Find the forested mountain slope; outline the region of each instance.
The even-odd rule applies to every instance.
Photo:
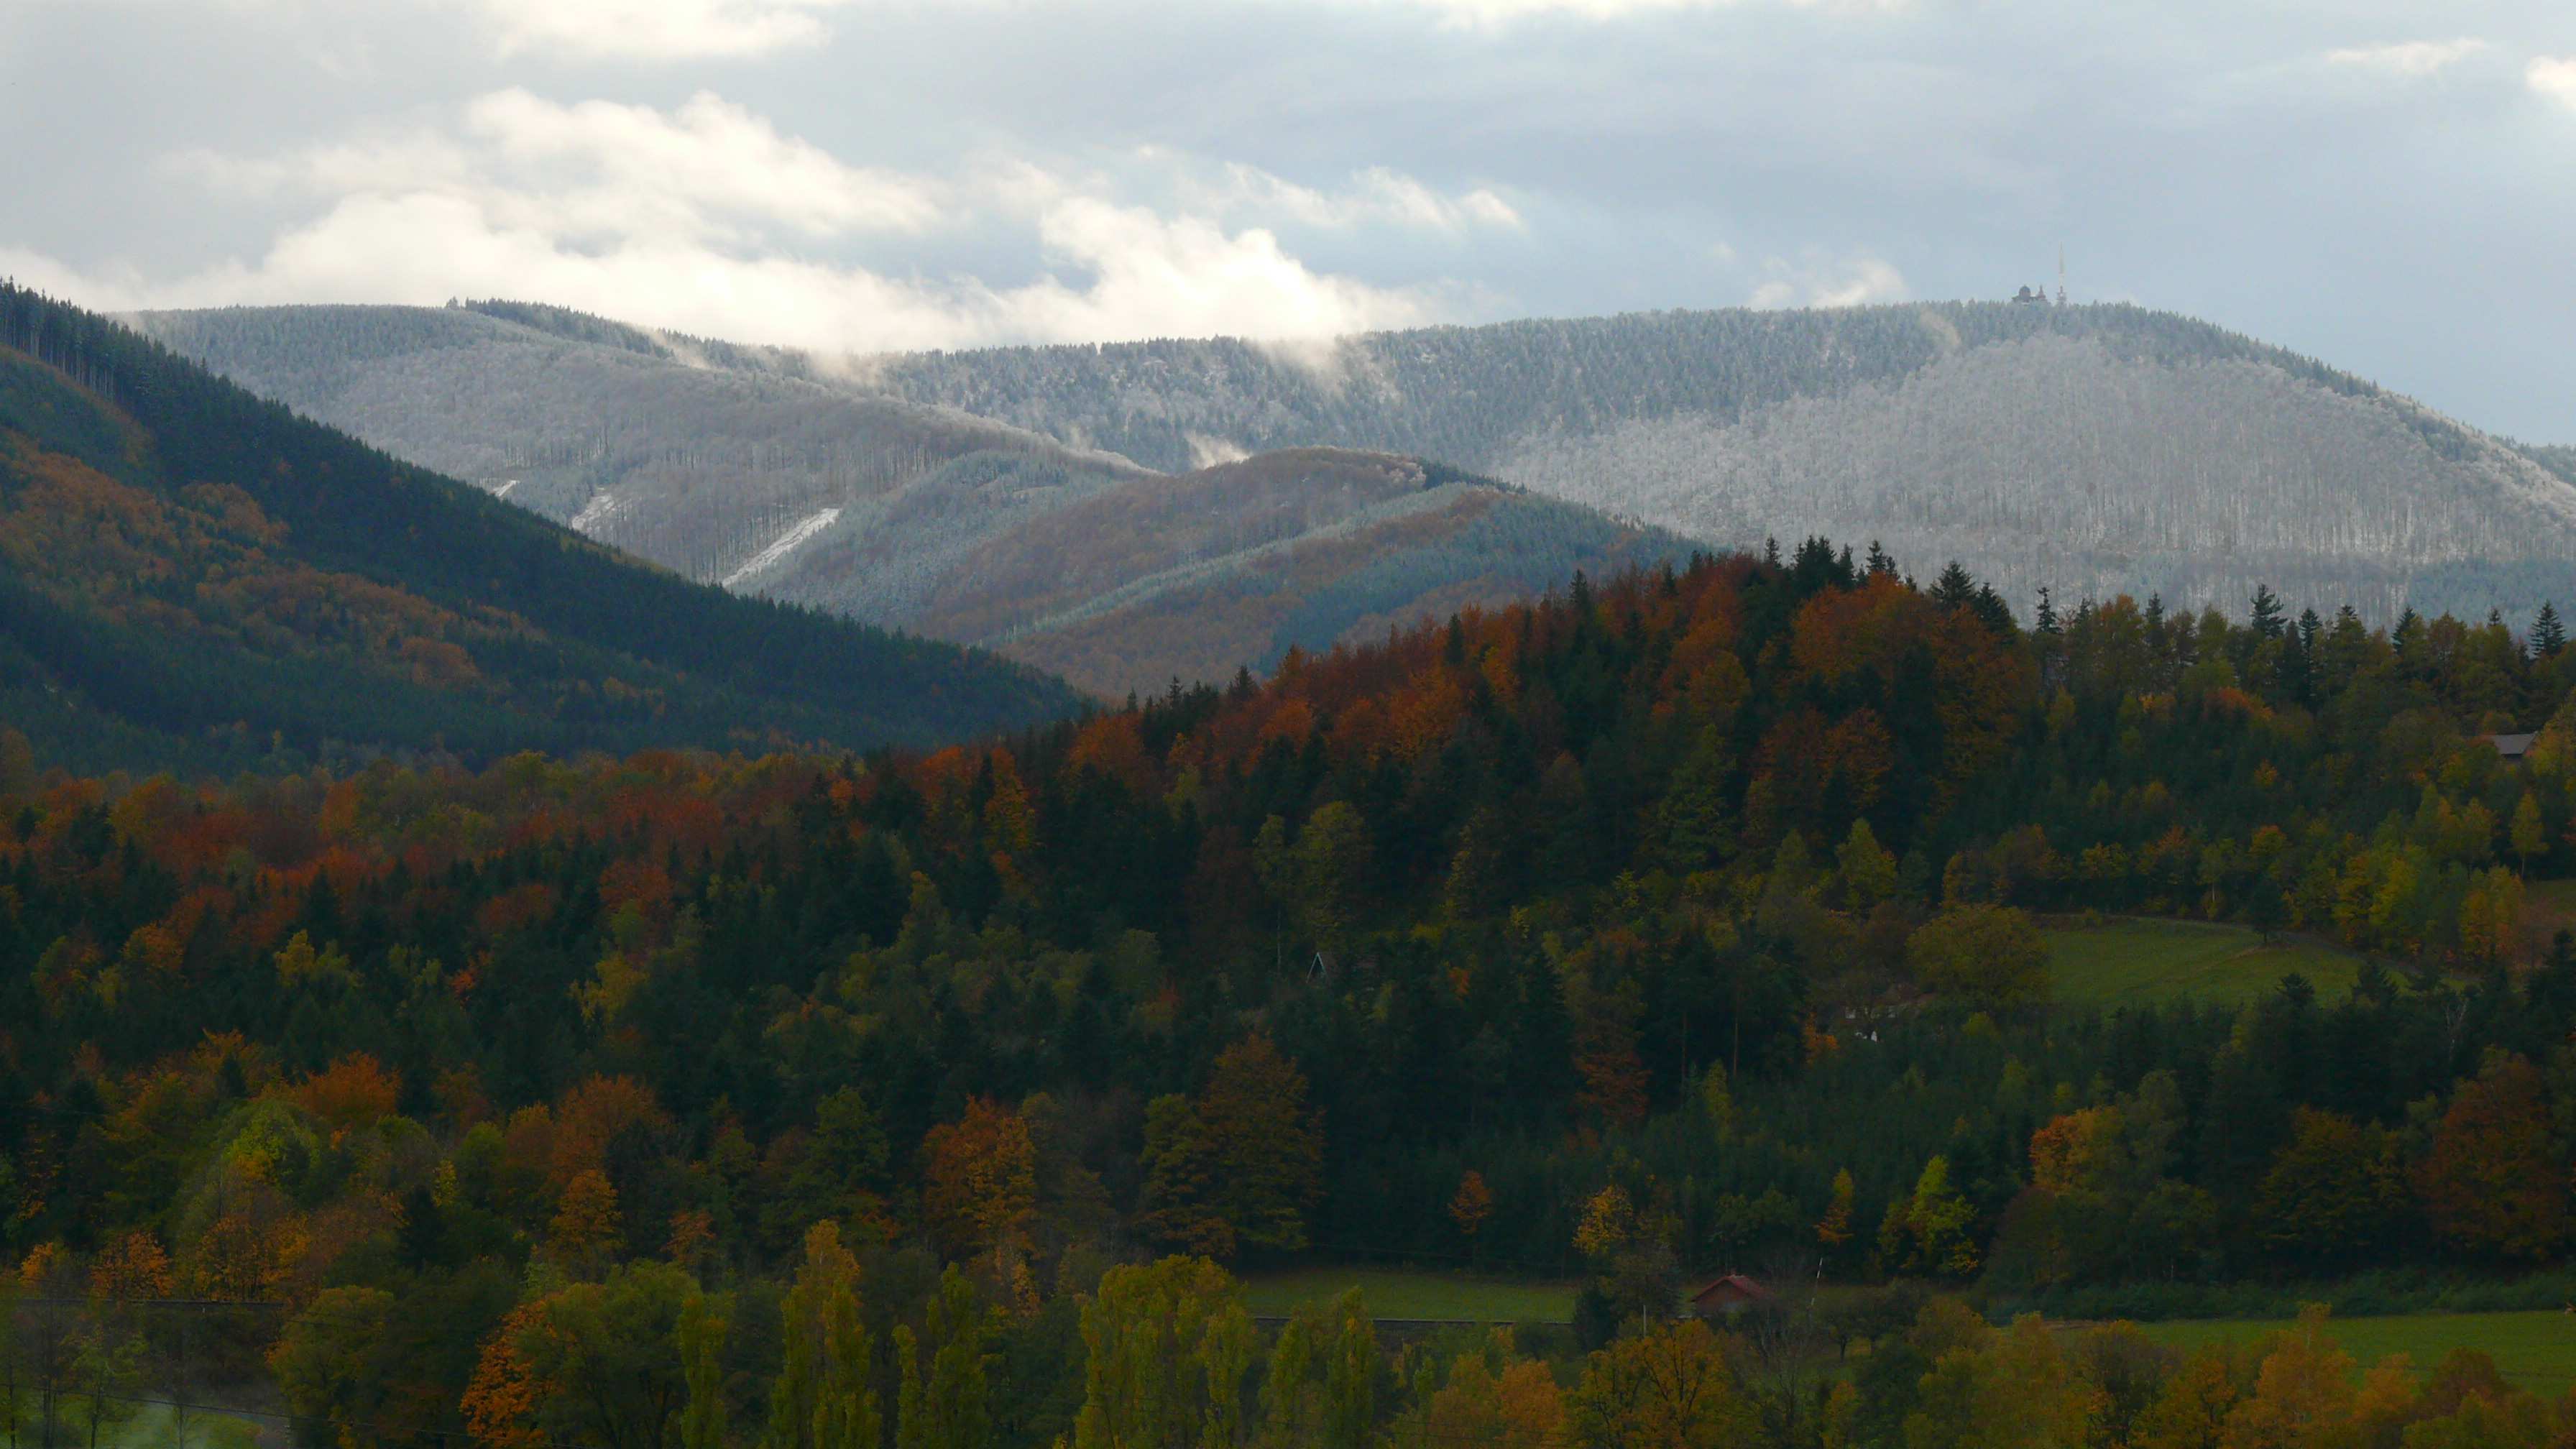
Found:
[[[1776,1283],[1974,1282],[1992,1303],[2137,1287],[2164,1294],[2371,1268],[2379,1284],[2567,1262],[2576,940],[2526,940],[2523,885],[2576,867],[2576,658],[2562,634],[2434,618],[2374,632],[2352,615],[2177,615],[2119,602],[2023,633],[1961,572],[1919,588],[1816,539],[1777,564],[1736,557],[1566,587],[1239,682],[929,754],[502,761],[187,784],[40,774],[0,754],[0,1254],[35,1297],[247,1299],[277,1311],[234,1345],[245,1382],[265,1347],[287,1404],[364,1442],[536,1444],[582,1391],[547,1332],[618,1341],[617,1382],[704,1364],[675,1299],[732,1292],[735,1369],[691,1372],[721,1444],[760,1444],[800,1360],[778,1303],[823,1231],[869,1255],[859,1289],[889,1344],[941,1275],[992,1313],[995,1449],[1042,1449],[1114,1375],[1102,1315],[1125,1310],[1110,1267],[1169,1252],[1247,1263],[1476,1263],[1586,1280],[1588,1343],[1655,1323],[1713,1273],[1748,1265]],[[2253,1003],[2055,1009],[2037,914],[2092,910],[2307,931],[2379,957],[2334,996],[2295,979]],[[1571,1444],[1814,1449],[1819,1440],[1610,1433]],[[1892,1375],[1902,1312],[1858,1372],[1901,1409],[1931,1360]],[[918,1427],[908,1352],[854,1377]],[[1969,1433],[1852,1438],[1870,1449],[1987,1446]],[[1811,1414],[1814,1392],[1748,1370],[1743,1384]],[[669,1445],[670,1390],[630,1442]],[[1293,1339],[1268,1370],[1292,1389],[1309,1361]],[[2538,730],[2519,764],[2478,735]],[[2148,1444],[2292,1443],[2269,1431]],[[1332,1444],[1292,1423],[1255,1443]],[[649,1289],[668,1311],[602,1317]],[[2014,1443],[2116,1445],[2080,1431]]]
[[[1071,691],[1014,663],[696,586],[287,413],[110,322],[11,287],[0,291],[0,701],[48,756],[71,764],[233,767],[273,753],[435,749],[478,760],[525,749],[922,743],[1026,724],[1074,707]]]
[[[1126,481],[1054,470],[1024,457],[981,454],[942,470],[880,508],[844,514],[789,550],[774,567],[750,570],[742,581],[777,597],[903,623],[938,637],[985,642],[1105,695],[1157,692],[1173,680],[1224,680],[1243,667],[1267,672],[1288,650],[1375,638],[1429,616],[1531,596],[1581,570],[1603,573],[1683,556],[1685,541],[1584,509],[1395,455],[1309,448],[1286,451],[1179,475]]]
[[[2543,467],[2576,485],[2576,446],[2525,445],[2522,450]]]
[[[952,406],[1171,469],[1214,451],[1323,444],[1417,453],[1730,546],[1821,533],[1880,541],[1916,568],[1958,557],[2025,608],[2043,585],[2065,597],[2161,592],[2176,603],[2239,602],[2260,582],[2390,619],[2405,607],[2528,615],[2545,598],[2576,594],[2576,488],[2527,454],[2351,376],[2201,322],[2126,306],[2053,307],[1963,303],[1798,312],[1674,312],[1377,334],[1347,339],[1329,359],[1229,340],[999,350],[889,358],[852,377],[898,398]]]
[[[1110,696],[1268,666],[1293,646],[1316,650],[1460,606],[1524,596],[1572,574],[1680,557],[1683,539],[1404,457],[1313,449],[1165,477],[1115,457],[945,409],[869,394],[798,355],[653,334],[563,310],[489,302],[468,308],[277,308],[144,315],[138,324],[249,387],[569,524],[587,536],[724,587],[998,649]]]
[[[136,327],[244,386],[424,467],[473,482],[601,540],[707,580],[720,579],[771,543],[780,529],[820,508],[889,494],[963,456],[1000,451],[1122,478],[1145,470],[948,410],[862,396],[776,371],[745,349],[660,341],[627,327],[554,309],[501,306],[502,317],[466,308],[331,306],[137,314]]]

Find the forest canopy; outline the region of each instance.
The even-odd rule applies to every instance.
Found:
[[[2564,867],[2576,769],[2563,644],[2440,619],[2374,631],[2259,601],[2246,623],[2114,601],[2025,629],[1955,570],[1926,590],[1814,540],[1783,562],[1704,559],[1318,657],[1291,654],[1272,683],[1175,691],[1127,710],[935,754],[713,756],[659,752],[580,763],[519,754],[480,770],[393,763],[217,784],[49,771],[15,734],[0,782],[14,1020],[6,1079],[32,1105],[191,1053],[227,1032],[290,1078],[362,1053],[382,1064],[406,1114],[437,1114],[439,1078],[463,1072],[497,1111],[550,1101],[593,1075],[634,1077],[676,1121],[723,1112],[757,1142],[802,1129],[832,1093],[859,1090],[900,1162],[971,1100],[1046,1094],[1099,1111],[1178,1183],[1204,1172],[1205,1105],[1148,1113],[1255,1038],[1299,1069],[1327,1128],[1298,1230],[1231,1217],[1231,1234],[1452,1251],[1455,1173],[1475,1166],[1497,1201],[1477,1246],[1554,1262],[1572,1227],[1543,1176],[1657,1123],[1703,1118],[1715,1070],[1740,1104],[1767,1092],[1849,1096],[1837,1073],[1932,1078],[1917,1124],[1948,1121],[1982,1075],[2080,1059],[2093,1032],[2136,1037],[2100,1106],[2166,1070],[2188,1116],[2268,1031],[2184,1005],[2093,1021],[2039,1010],[2050,984],[2032,921],[2086,911],[2233,921],[2330,940],[2379,962],[2349,999],[2281,998],[2310,1031],[2376,1031],[2525,992],[2524,881]],[[2395,1128],[2407,1103],[2477,1074],[2489,1046],[2545,1062],[2557,1007],[2539,997],[2426,1057],[2364,1045],[2331,1058],[2353,1081],[2280,1083],[2283,1114],[2246,1153],[2268,1158],[2307,1105]],[[1764,1161],[1757,1145],[1687,1171],[1753,1198],[1776,1187],[1813,1220],[1838,1169],[1858,1171],[1866,1208],[1910,1190],[1930,1153],[1870,1143],[1885,1114],[1849,1113],[1848,1161]],[[2000,1215],[2021,1170],[2009,1123],[2045,1104],[2035,1094],[1950,1167]],[[2182,1131],[2172,1174],[2212,1186],[2216,1137]],[[23,1232],[92,1221],[74,1198],[45,1197]],[[2518,765],[2480,736],[2518,724],[2538,731]],[[1111,1191],[1121,1211],[1195,1222],[1194,1210]],[[1992,1028],[1951,1040],[1945,1009],[1982,1011]],[[1147,1186],[1138,1166],[1099,1162],[1104,1182]]]
[[[493,1442],[860,1442],[948,1412],[989,1417],[963,1442],[1240,1442],[1258,1423],[1359,1445],[1548,1378],[1576,1443],[1626,1442],[1619,1375],[1691,1366],[1732,1409],[1679,1443],[1807,1443],[1839,1414],[1861,1442],[1921,1443],[1909,1425],[1988,1372],[2067,1383],[2074,1424],[2128,1392],[1898,1286],[1871,1288],[1844,1333],[1877,1346],[1857,1401],[1814,1380],[1783,1399],[1755,1340],[1672,1327],[1681,1289],[1728,1267],[1975,1293],[1985,1304],[2150,1302],[2368,1269],[2504,1276],[2554,1268],[2566,1248],[2576,948],[2527,939],[2524,881],[2565,869],[2576,750],[2563,637],[2414,617],[2379,631],[2257,597],[2242,621],[2118,599],[2020,623],[1960,569],[1927,585],[1814,539],[1783,557],[1710,559],[1567,589],[1120,710],[932,753],[510,757],[478,770],[390,761],[221,784],[44,769],[21,736],[0,750],[0,1236],[26,1282],[240,1303],[299,1416]],[[1383,1356],[1364,1305],[1249,1325],[1226,1270],[1308,1262],[1445,1262],[1586,1281],[1559,1373],[1504,1347],[1417,1372]],[[2082,912],[2192,917],[2334,942],[2364,964],[2333,996],[2295,976],[2239,1008],[2181,1002],[2102,1012],[2050,1003],[2034,928]],[[652,1383],[649,1435],[589,1423],[579,1378],[605,1333]],[[2255,1359],[2156,1362],[2147,1380],[2221,1421],[2265,1395]],[[1129,1344],[1198,1344],[1176,1400],[1131,1398]],[[2519,763],[2482,736],[2533,733]],[[2310,1329],[2271,1353],[2327,1354]]]

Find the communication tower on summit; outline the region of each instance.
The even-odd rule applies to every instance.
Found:
[[[2038,288],[2023,285],[2009,301],[2022,305],[2051,305],[2051,296],[2044,282]],[[2060,248],[2058,285],[2053,299],[2054,305],[2060,307],[2068,305],[2069,295],[2066,283],[2066,262],[2063,244]]]

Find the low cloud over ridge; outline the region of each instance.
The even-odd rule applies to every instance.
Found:
[[[2330,65],[2406,77],[2430,76],[2488,48],[2486,41],[2471,36],[2447,40],[2422,40],[2330,50],[2324,58]]]
[[[931,177],[849,164],[711,92],[666,109],[601,102],[562,104],[513,88],[476,97],[443,124],[250,159],[192,150],[172,157],[167,169],[214,190],[295,196],[317,210],[277,233],[263,254],[165,281],[82,271],[37,254],[0,252],[0,265],[79,300],[117,307],[308,301],[435,302],[458,295],[522,295],[679,330],[830,351],[875,351],[1228,333],[1295,340],[1415,324],[1451,316],[1456,289],[1436,278],[1394,287],[1327,273],[1292,253],[1280,229],[1512,232],[1522,224],[1510,203],[1488,188],[1450,195],[1386,167],[1364,168],[1338,187],[1307,186],[1246,165],[1213,165],[1165,151],[1142,151],[1105,170],[1001,162]],[[1014,236],[1031,273],[1002,284],[971,275],[900,275],[852,258],[848,243],[971,229]]]

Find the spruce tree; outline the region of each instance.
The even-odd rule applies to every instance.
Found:
[[[1992,585],[1979,585],[1973,603],[1973,608],[1981,622],[1997,636],[2007,639],[2016,637],[2016,623],[2008,605]]]
[[[2248,623],[2261,639],[2274,639],[2281,637],[2285,629],[2285,608],[2278,595],[2266,585],[2259,585],[2252,599]]]

